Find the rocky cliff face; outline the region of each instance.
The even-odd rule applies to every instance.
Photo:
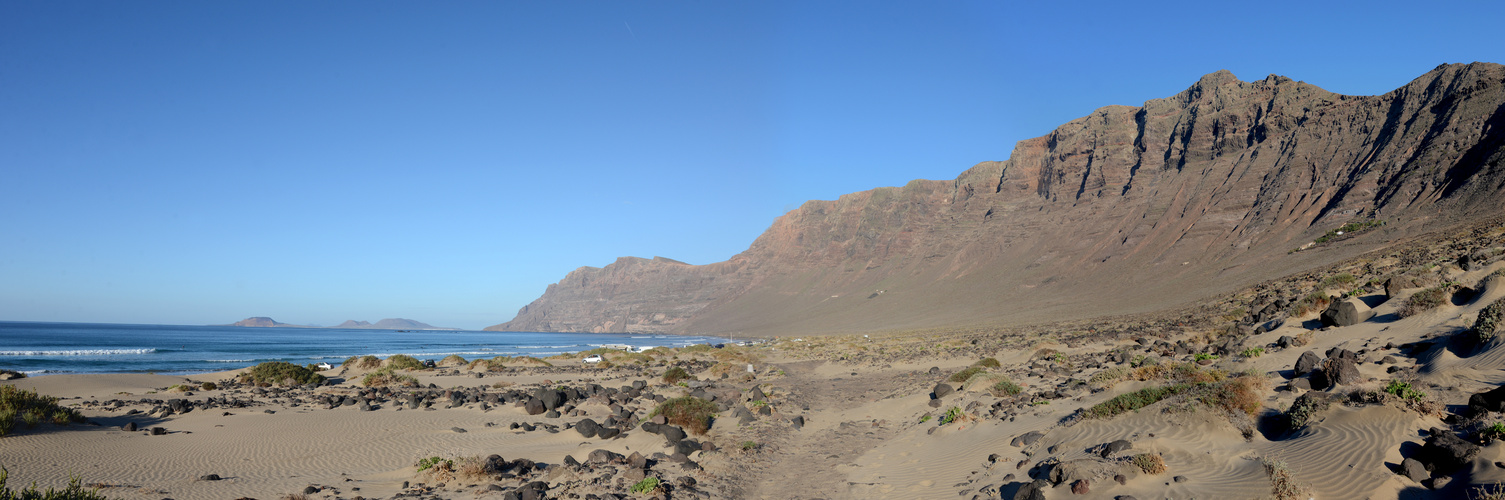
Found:
[[[509,321],[487,330],[781,334],[1014,324],[1159,309],[1346,258],[1406,236],[1439,229],[1471,217],[1505,212],[1505,67],[1495,64],[1442,65],[1401,88],[1381,96],[1343,96],[1277,75],[1246,83],[1223,71],[1207,75],[1181,93],[1136,107],[1109,106],[1067,123],[1047,135],[1019,142],[1008,161],[979,163],[952,181],[925,181],[846,195],[835,201],[811,201],[781,217],[744,252],[724,262],[697,267],[666,259],[623,258],[604,268],[580,267]],[[1326,231],[1354,220],[1385,220],[1385,226],[1338,245],[1291,252]]]

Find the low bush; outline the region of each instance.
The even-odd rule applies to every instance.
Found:
[[[1285,412],[1284,415],[1289,429],[1294,430],[1304,426],[1311,421],[1318,414],[1330,406],[1330,402],[1326,397],[1309,392],[1297,398]]]
[[[1448,287],[1440,286],[1425,289],[1414,294],[1407,298],[1397,313],[1402,318],[1416,315],[1440,306],[1448,299]]]
[[[963,418],[963,411],[960,407],[952,406],[940,417],[939,424],[943,425],[955,422]]]
[[[973,366],[988,368],[1001,368],[1001,363],[997,359],[992,357],[988,357],[980,360],[973,364]]]
[[[1480,342],[1490,341],[1505,325],[1505,297],[1490,304],[1480,311],[1473,325],[1472,330]]]
[[[367,387],[417,387],[419,384],[416,378],[409,375],[401,374],[397,373],[393,367],[389,366],[366,374],[362,380],[362,384]]]
[[[1409,400],[1420,401],[1426,397],[1426,393],[1412,387],[1410,383],[1404,382],[1397,380],[1393,380],[1385,387],[1385,392]]]
[[[712,418],[717,411],[716,405],[710,401],[692,396],[685,396],[666,400],[660,404],[650,413],[649,418],[659,415],[664,415],[667,422],[677,425],[694,434],[703,434],[708,431],[712,423]]]
[[[456,354],[452,354],[443,358],[436,364],[447,367],[454,366],[465,366],[469,364],[469,361],[462,357]]]
[[[1167,467],[1162,457],[1158,454],[1144,453],[1133,456],[1130,460],[1130,463],[1138,468],[1146,474],[1157,475],[1166,472]]]
[[[660,480],[656,477],[649,476],[635,483],[630,489],[631,492],[635,494],[646,494],[654,492],[660,488]]]
[[[978,366],[972,366],[952,374],[948,379],[948,381],[958,383],[965,382],[975,375],[986,371],[985,368]]]
[[[1500,422],[1496,422],[1478,431],[1477,436],[1478,440],[1486,445],[1502,438],[1505,438],[1505,423]]]
[[[1271,482],[1271,493],[1276,500],[1294,500],[1308,497],[1296,482],[1293,475],[1284,461],[1271,460],[1267,458],[1262,460],[1263,467]]]
[[[691,379],[692,377],[684,368],[677,366],[667,369],[663,376],[663,381],[670,384],[674,384],[682,381]]]
[[[321,385],[326,381],[325,377],[314,372],[308,368],[281,361],[260,363],[240,375],[242,383],[250,383],[258,385]]]
[[[1089,386],[1095,388],[1111,388],[1117,383],[1130,375],[1130,368],[1120,366],[1103,370],[1090,377],[1088,381]]]
[[[211,382],[204,382],[201,386],[202,390],[209,391],[213,391],[218,389],[217,383]]]
[[[491,372],[503,371],[506,368],[498,358],[496,359],[478,359],[470,362],[468,368],[472,370],[477,370]]]
[[[995,397],[1012,396],[1017,395],[1022,392],[1023,388],[1009,380],[1005,379],[997,382],[990,387],[990,391]]]
[[[386,367],[401,370],[423,370],[428,368],[422,362],[410,356],[402,354],[396,354],[386,359]]]
[[[369,355],[363,356],[354,356],[347,359],[342,365],[343,367],[359,369],[372,369],[380,367],[382,361],[375,356]]]
[[[1085,411],[1084,416],[1090,418],[1109,418],[1124,413],[1137,410],[1171,396],[1185,392],[1191,389],[1190,384],[1175,384],[1166,386],[1147,388],[1119,395],[1107,401],[1093,406]]]
[[[73,423],[84,422],[84,416],[76,410],[57,404],[58,399],[51,396],[38,395],[34,390],[25,390],[15,389],[15,386],[0,386],[0,435],[8,435],[15,426],[15,417],[19,416],[30,426],[36,426],[44,420],[50,420],[58,425],[67,425]]]
[[[1327,277],[1322,281],[1321,286],[1324,288],[1331,288],[1351,285],[1357,281],[1354,275],[1346,272]]]
[[[1312,312],[1324,310],[1330,304],[1331,299],[1323,290],[1318,290],[1302,298],[1295,306],[1295,316],[1303,316]]]
[[[81,484],[81,479],[70,474],[68,486],[62,490],[55,490],[50,488],[45,491],[39,491],[34,484],[24,489],[13,491],[7,486],[8,470],[0,466],[0,500],[106,500],[106,497],[98,493],[98,488],[85,489]]]
[[[1255,347],[1246,349],[1240,352],[1240,356],[1246,358],[1255,358],[1261,356],[1265,352],[1264,348],[1259,347]]]

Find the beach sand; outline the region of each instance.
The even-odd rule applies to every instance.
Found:
[[[982,336],[886,335],[781,339],[748,349],[677,351],[639,368],[620,356],[616,367],[602,368],[559,357],[555,367],[522,367],[482,373],[464,369],[411,372],[435,395],[430,408],[410,408],[401,397],[377,398],[370,412],[355,405],[330,406],[323,396],[360,396],[362,370],[331,369],[332,385],[280,394],[243,385],[186,394],[166,390],[177,384],[234,380],[239,371],[183,377],[152,375],[53,375],[4,382],[63,399],[60,404],[81,410],[89,424],[24,426],[0,440],[0,462],[10,473],[10,486],[63,487],[73,474],[111,498],[139,499],[328,498],[506,498],[541,480],[547,498],[602,498],[623,494],[643,476],[659,477],[667,485],[655,494],[669,498],[1013,498],[1037,476],[1040,498],[1263,498],[1274,494],[1266,463],[1282,463],[1303,498],[1464,498],[1476,488],[1505,480],[1505,443],[1487,443],[1459,469],[1419,483],[1398,472],[1402,461],[1422,448],[1432,428],[1466,429],[1453,414],[1465,414],[1469,396],[1505,384],[1505,346],[1456,347],[1481,309],[1505,296],[1505,277],[1488,277],[1499,265],[1453,275],[1458,283],[1477,283],[1477,296],[1399,320],[1397,298],[1376,306],[1376,318],[1350,326],[1310,330],[1315,313],[1245,339],[1242,346],[1265,348],[1259,357],[1223,355],[1210,365],[1192,365],[1192,353],[1165,355],[1164,347],[1183,340],[1205,348],[1206,338],[1168,333],[1141,344],[1133,337],[1003,340]],[[1086,383],[1102,371],[1132,372],[1117,352],[1262,379],[1256,414],[1242,416],[1177,397],[1109,418],[1081,418],[1081,411],[1122,394],[1168,383],[1161,379]],[[640,425],[659,400],[698,391],[729,407],[697,441],[713,443],[679,457],[666,438]],[[607,388],[574,400],[560,418],[529,414],[519,402],[467,402],[451,408],[442,390],[461,388],[476,394],[529,394],[540,388],[573,388],[588,392],[592,383]],[[1327,390],[1307,391],[1290,370],[1308,350],[1323,358],[1334,347],[1356,352],[1358,379]],[[419,459],[493,456],[544,464],[523,473],[445,476],[417,470]],[[1001,363],[987,372],[1023,386],[1019,396],[994,395],[989,377],[947,384],[957,392],[932,398],[937,383],[987,356]],[[1428,413],[1394,400],[1343,403],[1352,392],[1377,392],[1400,378],[1423,390],[1441,411]],[[1293,401],[1311,391],[1336,399],[1305,426],[1288,431],[1277,424]],[[571,429],[587,417],[598,423],[631,412],[623,436],[602,440]],[[201,408],[160,418],[150,410],[174,399],[240,401],[249,406]],[[647,468],[618,462],[581,465],[597,450],[648,457]],[[665,384],[659,376],[673,363],[681,363],[696,377],[690,385]],[[1129,461],[1144,452],[1161,457],[1167,470],[1151,475]],[[1104,444],[1127,440],[1128,449],[1103,455]],[[1278,347],[1286,335],[1310,342],[1300,347]],[[553,424],[555,430],[512,428],[514,424]],[[1015,438],[1034,431],[1039,440],[1015,446]],[[647,389],[631,398],[631,385],[640,380]],[[951,408],[961,418],[942,423]],[[755,374],[742,368],[747,355]]]

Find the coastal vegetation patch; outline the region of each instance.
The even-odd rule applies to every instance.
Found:
[[[242,373],[239,377],[241,382],[254,384],[259,386],[282,385],[286,386],[299,385],[320,385],[326,382],[325,377],[305,367],[279,361],[261,363]]]
[[[695,434],[703,434],[708,431],[712,423],[712,419],[717,411],[716,405],[710,401],[692,396],[685,396],[666,400],[658,405],[647,417],[651,418],[662,414],[668,423],[678,425],[684,429]]]
[[[44,421],[49,421],[57,425],[65,425],[83,422],[84,418],[77,410],[60,406],[56,397],[41,395],[33,390],[21,390],[9,385],[0,386],[0,436],[7,436],[14,428],[18,416],[30,427],[34,427]]]
[[[70,474],[68,486],[62,490],[56,490],[49,488],[44,491],[38,490],[35,484],[20,490],[12,490],[7,486],[8,470],[0,466],[0,500],[106,500],[106,496],[100,495],[97,488],[85,489],[81,484],[81,478]]]

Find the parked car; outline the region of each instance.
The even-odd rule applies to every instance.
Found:
[[[601,355],[597,354],[593,354],[588,356],[583,359],[583,362],[588,363],[599,363],[604,359]]]

